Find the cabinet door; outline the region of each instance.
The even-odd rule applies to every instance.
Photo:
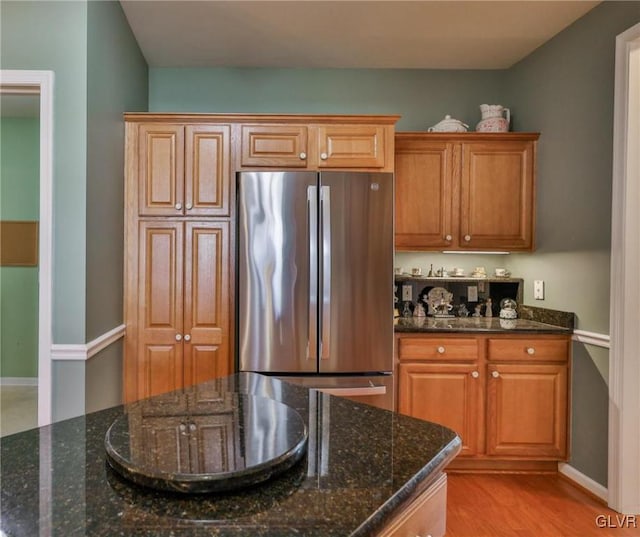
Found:
[[[184,345],[185,361],[185,385],[197,384],[216,377],[228,375],[230,371],[229,344],[229,254],[229,224],[225,222],[187,222],[186,226],[185,249]]]
[[[478,428],[482,427],[481,418],[481,382],[483,382],[475,364],[423,364],[399,363],[399,412],[421,419],[441,424],[455,431],[462,440],[462,448],[461,455],[475,455],[478,451]]]
[[[453,163],[452,157],[453,151],[452,144],[440,141],[422,141],[408,140],[398,137],[396,141],[395,166],[396,191],[395,208],[395,240],[396,248],[402,250],[414,250],[450,247],[456,232],[454,228],[452,215],[453,203],[452,173]]]
[[[184,126],[169,124],[140,125],[138,135],[139,205],[139,214],[150,216],[178,216],[183,214],[184,202]]]
[[[534,161],[535,143],[526,141],[502,141],[462,143],[462,161],[459,244],[461,248],[477,249],[524,250],[533,250],[534,204]]]
[[[332,125],[318,127],[318,142],[319,168],[372,168],[377,169],[385,167],[385,127],[373,125]]]
[[[492,364],[488,366],[487,407],[487,454],[491,455],[562,459],[566,457],[567,429],[567,367],[563,365],[515,364]]]
[[[242,426],[238,424],[238,415],[231,412],[218,414],[212,414],[204,416],[194,416],[190,418],[188,426],[190,433],[190,449],[191,471],[195,473],[214,473],[233,472],[243,467],[241,452],[245,439],[241,438]]]
[[[183,366],[182,343],[183,313],[182,291],[183,281],[183,224],[176,222],[158,222],[142,221],[139,228],[139,238],[138,317],[139,322],[137,367],[138,391],[139,398],[151,396],[180,388],[183,382]]]
[[[272,167],[307,168],[308,127],[302,125],[242,125],[241,132],[241,167]]]
[[[229,216],[230,209],[230,127],[226,125],[191,125],[186,127],[186,153],[185,190],[185,215],[190,216]]]

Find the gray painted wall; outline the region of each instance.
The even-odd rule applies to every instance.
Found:
[[[196,112],[362,114],[402,114],[397,130],[425,130],[448,114],[474,126],[480,119],[478,104],[489,101],[500,101],[505,97],[504,71],[465,71],[385,69],[283,69],[219,68],[215,69],[179,68],[150,68],[149,109],[155,112]]]
[[[640,21],[640,2],[604,2],[515,66],[508,73],[509,98],[516,130],[531,130],[542,132],[539,144],[538,173],[537,249],[535,254],[511,255],[511,269],[529,283],[525,289],[525,301],[539,306],[576,312],[578,329],[609,334],[609,314],[612,154],[615,39],[617,35]],[[608,353],[606,349],[575,343],[573,347],[571,465],[604,486],[607,482],[608,372]],[[533,301],[531,281],[542,278],[546,283],[545,301]]]
[[[88,113],[87,120],[87,151],[86,280],[86,341],[90,341],[121,324],[123,311],[124,191],[124,127],[122,114],[126,111],[143,111],[147,109],[148,84],[147,66],[118,2],[88,2],[88,68],[87,91]]]

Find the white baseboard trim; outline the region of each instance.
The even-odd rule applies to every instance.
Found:
[[[608,489],[582,473],[567,463],[558,463],[558,471],[569,479],[590,492],[605,502],[608,502]]]
[[[51,360],[79,361],[86,361],[125,335],[125,325],[122,324],[86,344],[72,344],[68,345],[60,344],[53,344],[51,350]]]
[[[572,340],[584,343],[605,348],[610,348],[610,335],[580,330],[574,330]]]
[[[32,386],[34,387],[38,386],[38,377],[2,377],[0,380],[0,386]]]

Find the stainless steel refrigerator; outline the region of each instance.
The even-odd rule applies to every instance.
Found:
[[[388,408],[393,407],[393,228],[394,216],[393,175],[386,173],[266,171],[238,173],[238,349],[240,370],[279,375],[293,381]]]

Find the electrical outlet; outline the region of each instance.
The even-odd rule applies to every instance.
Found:
[[[467,289],[467,298],[469,302],[477,302],[478,300],[478,287],[476,286],[468,286]]]
[[[411,301],[412,299],[412,286],[410,285],[403,285],[402,288],[402,300],[405,301]]]
[[[539,300],[544,300],[544,281],[542,280],[535,280],[534,283],[534,299]]]

